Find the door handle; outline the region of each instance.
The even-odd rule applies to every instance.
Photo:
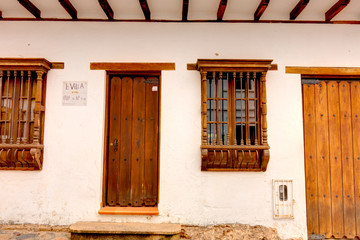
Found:
[[[110,146],[114,147],[114,151],[115,153],[118,149],[118,140],[119,139],[115,138],[113,143],[110,143]]]

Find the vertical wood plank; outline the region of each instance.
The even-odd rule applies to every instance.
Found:
[[[343,177],[344,211],[344,226],[345,234],[347,238],[353,238],[355,235],[355,212],[354,189],[354,183],[353,154],[352,147],[353,149],[352,138],[352,128],[351,105],[350,86],[348,82],[342,80],[339,84],[340,109],[341,123],[341,143],[342,157]]]
[[[329,125],[329,141],[330,157],[331,179],[331,190],[332,212],[332,216],[333,234],[336,238],[340,238],[344,236],[343,201],[342,167],[341,152],[341,147],[340,118],[340,105],[338,83],[335,81],[331,81],[327,84],[328,94]]]
[[[144,167],[144,144],[145,114],[145,82],[143,77],[135,77],[133,81],[133,105],[132,138],[132,142],[131,175],[131,202],[132,206],[138,207],[142,205],[142,203],[140,200],[142,193],[142,187]]]
[[[352,116],[352,130],[353,148],[354,170],[354,185],[355,196],[356,222],[356,236],[360,237],[360,85],[358,81],[351,82],[351,94]]]
[[[330,177],[329,149],[328,115],[327,96],[327,85],[325,81],[322,80],[320,84],[315,85],[316,113],[316,135],[317,139],[316,144],[317,157],[318,180],[319,209],[319,226],[320,234],[325,235],[328,239],[332,234],[332,227],[331,204]]]
[[[117,192],[119,173],[119,160],[120,154],[119,147],[116,147],[116,141],[119,145],[120,135],[120,120],[121,86],[121,79],[118,77],[113,77],[110,80],[109,112],[109,126],[108,149],[108,164],[107,194],[107,204],[111,206],[115,206],[117,201]]]
[[[316,129],[315,94],[315,85],[305,84],[302,86],[303,94],[303,110],[304,132],[304,144],[305,166],[306,188],[307,226],[309,234],[315,234],[319,232],[319,217],[318,200],[317,167],[316,139]]]
[[[131,137],[132,129],[132,117],[133,81],[134,80],[130,77],[127,76],[122,78],[121,101],[121,125],[119,146],[120,154],[120,172],[118,181],[119,185],[118,193],[119,192],[118,199],[120,206],[127,206],[130,204],[131,172],[131,147],[129,147],[132,141],[132,135]]]
[[[147,83],[145,89],[146,87],[146,107],[145,112],[146,116],[145,137],[145,151],[144,188],[143,190],[145,205],[149,206],[153,206],[157,204],[158,190],[158,145],[159,123],[159,90],[160,84],[155,84]],[[159,80],[159,77],[148,78],[148,79]]]

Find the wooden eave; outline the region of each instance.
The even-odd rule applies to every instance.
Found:
[[[148,5],[147,0],[139,0],[142,10],[146,20],[151,20],[151,13]]]
[[[290,15],[290,20],[295,20],[305,8],[308,4],[310,0],[300,0],[291,12]]]
[[[189,0],[183,0],[182,13],[182,21],[187,21],[188,15],[188,10]]]
[[[209,71],[222,71],[227,72],[243,70],[242,71],[250,70],[248,71],[257,71],[261,72],[271,70],[277,70],[277,64],[271,64],[273,60],[252,60],[244,59],[240,60],[230,59],[198,59],[197,64],[188,64],[187,67],[188,70]]]
[[[33,15],[38,19],[42,18],[41,17],[41,11],[31,2],[29,1],[31,0],[18,0],[19,3],[24,7]]]
[[[225,11],[227,4],[227,0],[221,0],[219,4],[217,15],[217,19],[218,21],[222,21]]]
[[[271,0],[261,0],[261,1],[257,9],[254,14],[254,20],[257,21],[261,18],[262,15],[265,11],[268,6],[268,5],[270,1]]]
[[[23,70],[38,71],[42,71],[46,72],[51,69],[63,69],[64,67],[64,63],[62,62],[50,62],[47,60],[43,58],[0,58],[0,70]]]
[[[77,18],[77,11],[74,6],[73,6],[69,0],[59,0],[59,2],[71,17],[76,20]]]
[[[109,20],[113,20],[114,18],[114,13],[110,5],[107,0],[98,0],[100,5],[102,8],[104,12],[108,18]]]
[[[325,14],[325,19],[326,21],[330,21],[333,18],[341,11],[350,3],[350,0],[340,0],[332,6]]]

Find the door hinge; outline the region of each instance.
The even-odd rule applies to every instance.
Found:
[[[302,84],[319,84],[320,82],[320,80],[316,79],[302,79]]]
[[[316,234],[309,234],[308,236],[308,240],[325,240],[325,236],[324,235]]]

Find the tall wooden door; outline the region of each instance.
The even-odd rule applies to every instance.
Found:
[[[360,82],[355,80],[322,80],[304,79],[302,83],[305,157],[306,189],[307,211],[307,218],[308,234],[313,235],[323,235],[327,237],[342,238],[342,237],[353,238],[360,235]]]
[[[135,207],[153,207],[158,205],[158,168],[159,156],[158,152],[159,146],[159,105],[160,79],[159,75],[115,75],[109,75],[108,105],[107,144],[107,170],[105,174],[106,188],[105,198],[106,206]]]

